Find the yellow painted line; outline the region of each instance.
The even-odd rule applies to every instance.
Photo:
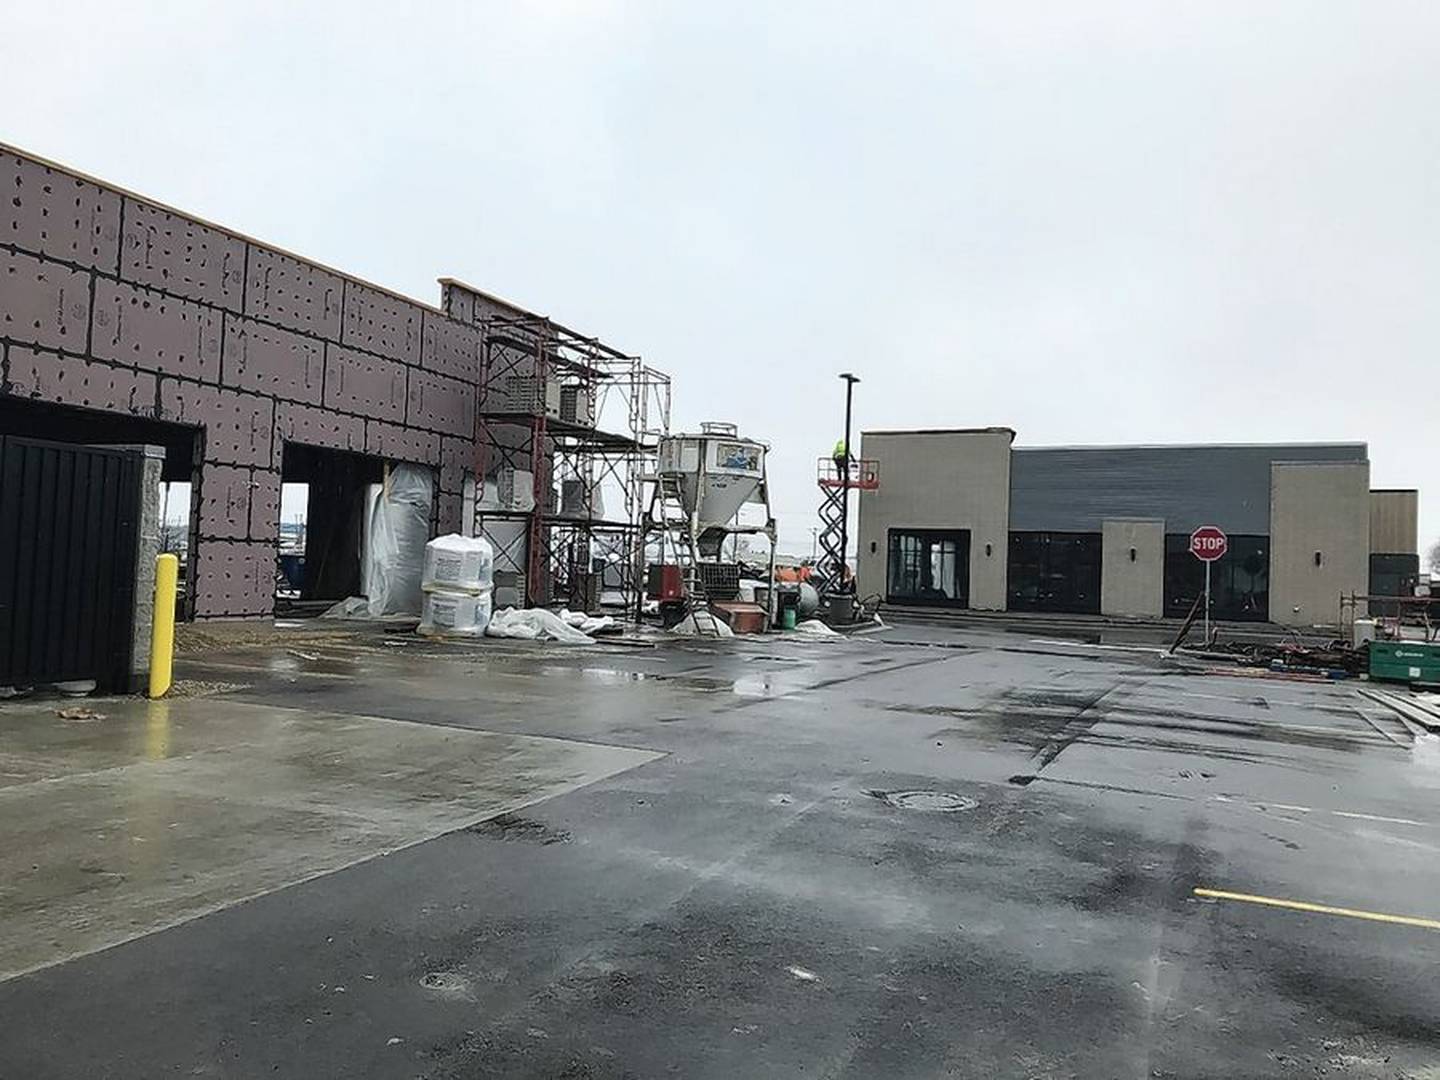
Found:
[[[1303,912],[1341,916],[1377,922],[1410,926],[1433,930],[1440,930],[1440,920],[1352,909],[1270,897],[1203,888],[1195,888],[1192,893],[1199,898],[1243,902]]]

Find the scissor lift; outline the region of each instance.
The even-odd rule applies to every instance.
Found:
[[[877,490],[879,486],[878,460],[843,460],[820,458],[817,467],[817,483],[823,495],[819,513],[822,527],[819,538],[820,558],[816,569],[821,612],[828,622],[850,623],[854,621],[857,609],[855,576],[850,572],[845,556],[848,545],[847,520],[850,490]]]

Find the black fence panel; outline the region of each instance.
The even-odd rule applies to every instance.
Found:
[[[128,690],[135,600],[135,581],[143,460],[141,452],[49,442],[12,436],[0,438],[0,686],[24,686],[94,678],[100,691]]]

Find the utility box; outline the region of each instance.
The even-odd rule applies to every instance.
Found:
[[[552,378],[542,379],[534,375],[506,375],[503,380],[501,388],[506,406],[502,411],[539,415],[559,419],[561,414],[561,387],[558,381]]]
[[[709,606],[712,613],[726,623],[734,634],[758,634],[766,631],[766,611],[757,604],[738,601],[710,601]]]
[[[1372,679],[1410,683],[1440,684],[1440,643],[1377,640],[1369,643],[1369,673]]]
[[[595,401],[590,389],[582,386],[566,386],[560,388],[559,418],[564,421],[586,427],[593,427],[595,423]]]

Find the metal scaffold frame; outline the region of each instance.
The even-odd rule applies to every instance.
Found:
[[[497,569],[507,564],[523,567],[525,603],[531,607],[559,603],[584,611],[597,607],[602,593],[622,593],[624,607],[639,610],[643,588],[644,477],[653,471],[655,451],[670,422],[670,377],[631,356],[539,316],[492,316],[483,323],[482,369],[477,401],[474,533],[486,537],[496,549]],[[516,491],[517,477],[531,476],[528,491]]]

